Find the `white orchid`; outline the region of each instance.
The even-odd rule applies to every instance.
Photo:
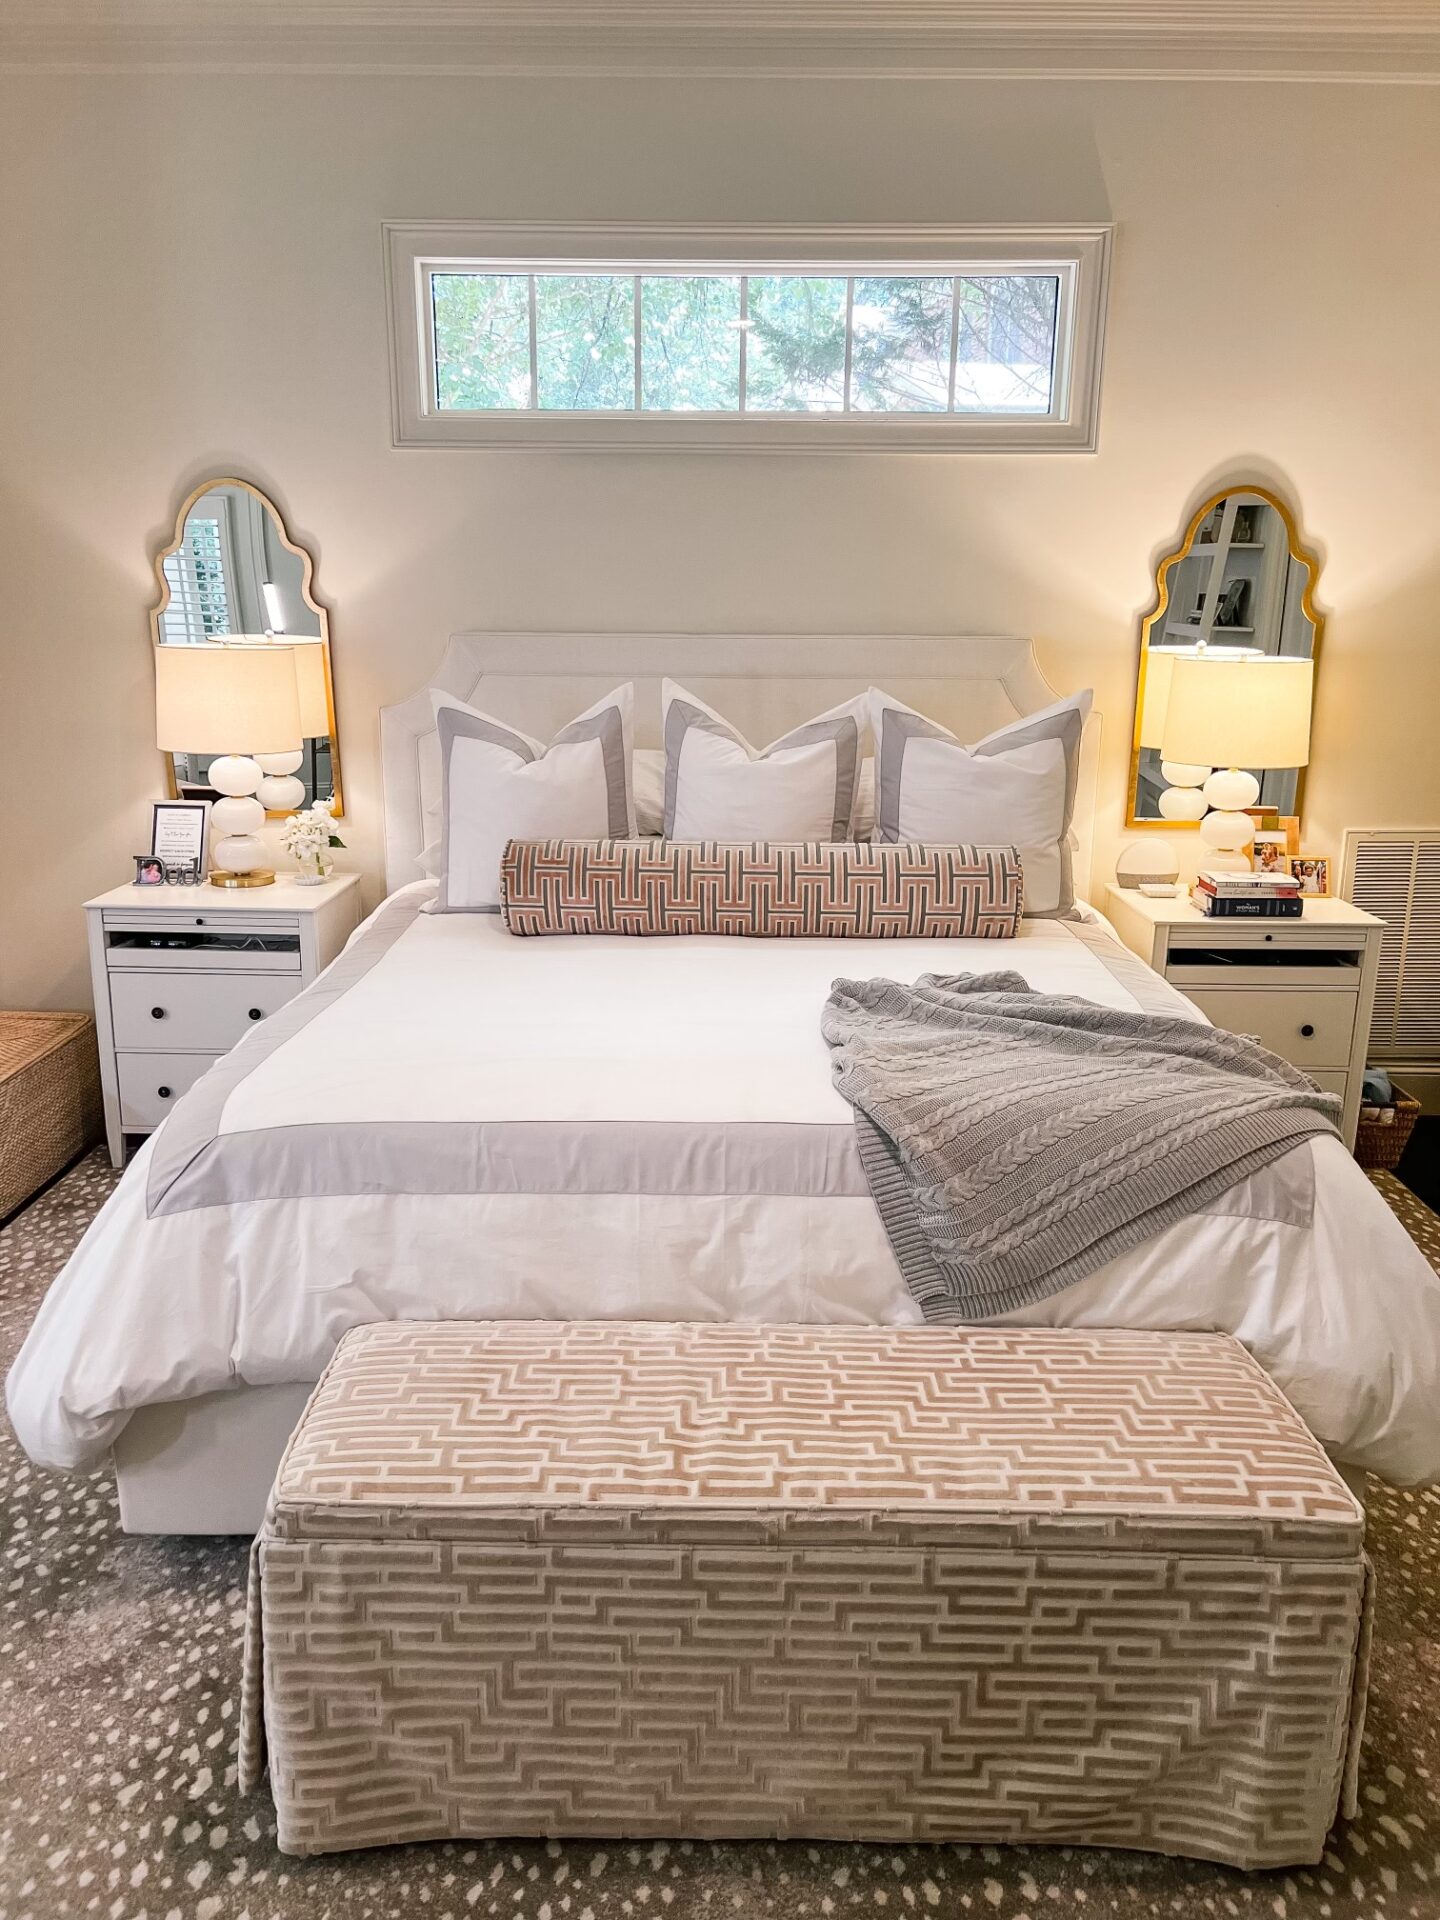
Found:
[[[321,866],[329,847],[344,847],[344,842],[334,831],[332,815],[334,804],[333,798],[324,798],[290,816],[281,832],[281,843],[285,850],[302,865]]]

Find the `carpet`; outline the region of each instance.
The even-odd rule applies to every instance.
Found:
[[[244,1543],[124,1538],[108,1471],[66,1478],[32,1468],[5,1425],[0,1434],[0,1920],[464,1920],[658,1920],[658,1916],[935,1916],[998,1920],[1066,1914],[1173,1920],[1440,1920],[1440,1495],[1371,1488],[1370,1546],[1379,1582],[1361,1817],[1333,1834],[1324,1862],[1314,1869],[1258,1875],[1122,1851],[804,1844],[451,1843],[293,1861],[277,1853],[268,1796],[236,1796],[234,1751],[245,1563]],[[104,1155],[91,1154],[0,1233],[0,1361],[7,1365],[47,1286],[115,1181]],[[1440,1221],[1390,1175],[1375,1175],[1380,1191],[1440,1270]]]

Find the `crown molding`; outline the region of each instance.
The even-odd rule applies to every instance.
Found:
[[[292,72],[509,75],[954,77],[1256,80],[1426,84],[1440,83],[1440,6],[1429,0],[1224,0],[815,0],[6,0],[0,19],[0,70],[61,73]]]

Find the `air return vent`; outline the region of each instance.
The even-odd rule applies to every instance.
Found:
[[[1346,834],[1342,891],[1352,902],[1385,920],[1368,1059],[1403,1075],[1406,1068],[1440,1072],[1440,828],[1401,830],[1356,830]]]

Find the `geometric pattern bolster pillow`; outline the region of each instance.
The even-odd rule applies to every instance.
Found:
[[[633,839],[591,840],[510,840],[501,861],[501,911],[506,928],[514,935],[562,934],[796,936],[891,938],[1007,938],[1016,935],[1023,905],[1022,869],[1014,847],[826,842],[751,844]]]

